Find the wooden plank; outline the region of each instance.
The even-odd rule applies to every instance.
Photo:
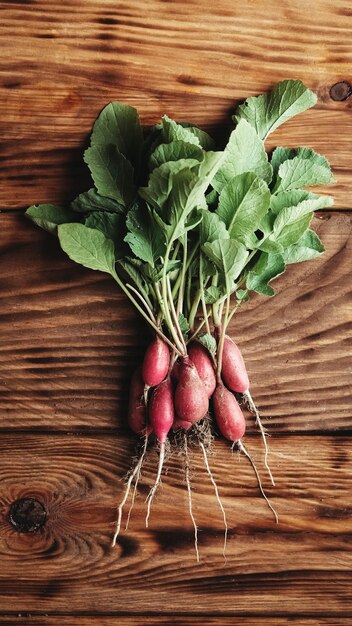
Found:
[[[267,490],[280,515],[279,526],[275,525],[271,514],[257,494],[256,481],[248,464],[232,458],[227,444],[217,441],[215,455],[210,460],[228,518],[229,534],[226,563],[222,554],[222,518],[198,450],[192,451],[193,506],[199,529],[200,564],[196,563],[193,545],[192,525],[189,519],[186,488],[182,479],[182,457],[174,455],[168,460],[168,471],[154,505],[148,531],[144,528],[145,506],[144,498],[153,479],[157,457],[151,452],[146,462],[141,488],[128,531],[123,531],[116,549],[109,548],[114,523],[116,502],[123,492],[119,477],[128,469],[130,442],[123,437],[22,435],[1,436],[0,474],[1,478],[0,515],[0,611],[6,613],[15,600],[17,612],[67,612],[68,605],[71,612],[98,613],[196,615],[220,616],[259,615],[347,616],[351,608],[351,511],[349,493],[352,456],[346,437],[277,437],[272,439],[272,463],[278,486]],[[8,520],[9,508],[16,499],[25,497],[40,500],[47,512],[47,521],[41,530],[27,534],[15,532]],[[260,443],[257,437],[246,438],[248,447],[259,458]]]
[[[2,214],[1,219],[0,246],[1,253],[0,276],[1,293],[0,390],[1,428],[46,428],[50,430],[69,430],[88,427],[124,429],[126,398],[130,374],[140,360],[147,341],[145,327],[109,278],[75,265],[60,251],[55,240],[18,215]],[[241,309],[231,327],[231,334],[237,339],[244,354],[252,382],[251,388],[271,432],[350,429],[350,379],[351,297],[350,293],[351,243],[351,216],[344,214],[325,215],[324,219],[315,219],[315,226],[328,249],[320,259],[291,268],[277,282],[278,295],[274,298],[255,297]]]
[[[301,0],[269,0],[265,3],[220,1],[205,9],[202,0],[163,2],[156,0],[117,3],[112,0],[66,0],[60,4],[60,11],[52,0],[29,0],[25,2],[4,2],[2,10],[2,52],[0,66],[1,160],[0,207],[13,208],[46,201],[67,202],[88,183],[82,161],[82,151],[96,114],[111,99],[121,99],[139,108],[144,123],[156,122],[164,112],[179,119],[191,119],[222,136],[235,104],[246,97],[266,90],[281,79],[299,77],[318,93],[319,103],[316,109],[291,122],[274,135],[273,143],[293,145],[307,144],[325,153],[331,161],[337,180],[333,190],[338,208],[350,207],[352,176],[350,161],[350,142],[351,132],[350,99],[338,103],[330,98],[330,87],[339,81],[351,81],[352,49],[350,45],[351,13],[344,0],[316,0],[313,5]]]
[[[179,617],[174,615],[170,616],[164,615],[160,617],[132,616],[105,617],[100,615],[98,616],[54,616],[50,615],[40,616],[34,616],[27,613],[19,616],[10,616],[0,617],[0,625],[4,626],[19,625],[24,624],[30,626],[96,626],[97,622],[101,626],[193,626],[199,624],[204,625],[205,616],[193,616],[189,617],[185,616]],[[262,616],[253,618],[241,617],[241,625],[246,626],[279,626],[346,626],[346,617],[341,618],[337,617],[321,618],[322,617],[310,618],[291,616],[282,618],[280,617],[271,617],[267,618]],[[233,617],[212,617],[206,616],[206,626],[233,626]]]

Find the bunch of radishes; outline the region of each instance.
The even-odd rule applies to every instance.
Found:
[[[146,349],[142,365],[134,373],[131,381],[128,410],[128,423],[133,432],[144,439],[141,454],[130,473],[125,494],[119,510],[117,527],[113,541],[114,546],[121,528],[122,511],[134,479],[137,486],[149,438],[154,435],[159,445],[159,463],[155,481],[147,499],[148,506],[146,520],[147,527],[151,504],[160,481],[164,462],[166,445],[169,434],[183,432],[185,437],[186,467],[186,478],[190,500],[190,511],[195,530],[197,558],[199,558],[197,543],[197,529],[193,515],[188,468],[186,433],[195,426],[195,437],[204,455],[207,470],[211,477],[224,518],[225,528],[225,550],[227,531],[226,516],[220,500],[216,484],[209,467],[202,429],[197,431],[197,425],[206,419],[208,428],[212,428],[211,419],[213,415],[215,422],[215,429],[248,457],[256,473],[261,492],[272,510],[277,521],[277,515],[264,493],[257,469],[242,441],[246,428],[246,423],[244,415],[234,393],[241,394],[255,413],[265,446],[265,464],[274,483],[267,461],[268,450],[265,438],[265,433],[257,410],[252,400],[249,390],[249,379],[242,355],[237,345],[228,335],[224,335],[216,328],[221,361],[219,368],[217,357],[196,339],[187,344],[187,355],[177,357],[157,334]]]
[[[255,417],[264,443],[264,463],[271,479],[265,430],[250,393],[248,375],[239,349],[228,335],[229,325],[239,306],[245,304],[254,292],[268,296],[275,294],[270,282],[282,274],[289,265],[318,257],[325,249],[310,225],[314,211],[331,206],[333,198],[310,192],[309,187],[334,182],[327,159],[308,147],[290,148],[278,147],[269,154],[265,146],[266,137],[285,121],[313,106],[318,99],[299,79],[279,82],[270,93],[250,98],[237,108],[233,117],[234,127],[225,146],[219,146],[210,135],[192,123],[177,122],[164,115],[160,123],[144,128],[135,108],[113,101],[103,109],[94,124],[89,147],[83,155],[94,182],[92,188],[80,194],[65,208],[49,204],[30,207],[25,214],[38,225],[57,236],[62,248],[72,260],[88,268],[109,274],[153,331],[153,339],[146,351],[143,363],[132,378],[128,411],[130,428],[141,438],[140,451],[127,478],[126,488],[119,508],[114,544],[120,532],[123,510],[132,488],[131,512],[149,441],[158,440],[159,462],[155,480],[147,499],[147,526],[154,496],[160,483],[166,451],[170,438],[183,447],[185,475],[197,549],[197,527],[193,516],[188,442],[198,444],[224,518],[226,543],[226,516],[208,460],[209,443],[217,431],[239,449],[253,465],[261,492],[277,519],[276,513],[265,495],[256,466],[242,441],[247,425],[235,394],[239,394]]]

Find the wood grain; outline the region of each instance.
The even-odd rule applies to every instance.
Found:
[[[219,441],[210,460],[228,518],[229,534],[226,564],[222,555],[222,517],[215,500],[212,486],[206,476],[199,450],[192,453],[194,510],[199,528],[200,565],[196,564],[192,543],[192,527],[188,517],[186,489],[182,479],[182,457],[174,455],[168,460],[168,470],[155,502],[148,531],[144,528],[145,508],[144,499],[153,480],[157,459],[155,452],[150,452],[129,530],[123,532],[116,550],[110,547],[116,504],[122,492],[120,478],[128,468],[131,441],[123,437],[103,436],[76,436],[18,435],[14,433],[1,436],[0,556],[2,565],[0,573],[0,611],[6,612],[15,594],[17,611],[67,612],[67,595],[71,612],[144,614],[147,605],[149,613],[221,615],[227,616],[252,615],[348,615],[351,605],[351,515],[349,479],[352,467],[352,456],[345,437],[277,437],[272,439],[272,463],[278,486],[267,490],[281,517],[278,527],[258,494],[256,481],[246,460],[233,458],[227,445]],[[15,499],[32,496],[42,502],[47,511],[47,522],[40,532],[26,534],[17,533],[8,522],[9,506]],[[261,447],[257,436],[247,437],[247,445],[258,458]]]
[[[352,48],[350,44],[351,12],[344,0],[319,0],[312,4],[299,0],[236,3],[231,0],[221,0],[205,10],[202,0],[167,2],[156,0],[117,3],[112,0],[66,0],[60,3],[60,12],[51,0],[28,0],[24,2],[2,2],[0,81],[0,134],[1,140],[0,207],[14,208],[47,201],[65,203],[88,185],[87,174],[82,163],[82,152],[95,117],[108,100],[118,99],[138,107],[144,124],[155,123],[164,112],[179,119],[189,119],[213,131],[220,139],[228,127],[231,112],[238,101],[268,89],[279,80],[299,77],[318,93],[318,106],[275,133],[271,144],[309,145],[325,153],[331,162],[338,182],[332,189],[337,208],[351,208],[352,174],[350,160],[352,123],[350,98],[343,102],[332,101],[329,94],[331,86],[342,80],[351,81]]]
[[[67,617],[61,614],[57,616],[49,615],[42,616],[25,613],[16,616],[0,616],[0,626],[13,626],[13,624],[24,624],[30,626],[98,626],[142,626],[192,626],[197,623],[207,626],[233,626],[233,617],[198,617],[194,615],[190,617],[184,615],[180,617],[174,615],[158,617],[132,616],[127,617],[119,615],[118,617],[89,616],[83,615]],[[312,617],[292,616],[286,617],[241,617],[241,625],[246,626],[346,626],[346,617]]]
[[[38,428],[52,430],[91,428],[112,428],[125,431],[126,396],[130,374],[140,360],[147,341],[145,328],[115,285],[103,275],[73,264],[62,252],[54,239],[20,216],[5,214],[1,216],[0,250],[1,322],[4,330],[0,342],[0,408],[2,412],[1,428]],[[271,432],[338,430],[351,428],[350,417],[351,283],[351,218],[347,215],[326,215],[314,223],[328,250],[321,258],[289,269],[277,282],[278,295],[272,300],[257,296],[245,306],[231,326],[231,334],[237,339],[244,354],[252,382],[251,388]]]

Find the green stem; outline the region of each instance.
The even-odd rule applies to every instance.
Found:
[[[156,320],[154,314],[152,310],[145,299],[144,298],[133,286],[127,283],[126,286],[128,288],[135,293],[135,294],[140,300],[143,304],[146,310],[149,315],[151,320],[156,324]]]
[[[167,306],[168,300],[167,271],[167,268],[171,250],[172,246],[172,240],[168,244],[165,255],[162,276],[162,301],[164,304],[164,308],[163,312],[165,317],[165,320],[167,324],[172,337],[177,347],[180,354],[183,354],[184,348],[182,344],[179,339],[178,334],[175,329],[170,312],[168,305]]]
[[[207,308],[205,300],[204,286],[203,269],[203,259],[202,254],[200,254],[199,265],[199,275],[201,294],[201,302],[203,313],[204,321],[205,319],[206,330],[208,334],[211,334],[210,329],[208,318]]]
[[[166,299],[160,292],[159,283],[155,283],[155,289],[159,304],[160,307],[167,326],[172,337],[177,347],[177,351],[179,356],[183,355],[184,348],[182,344],[180,343],[178,335],[175,331],[174,324],[168,307],[168,303],[167,292],[166,295]]]
[[[183,261],[181,273],[180,272],[181,277],[176,311],[177,313],[177,320],[181,312],[182,312],[185,287],[185,279],[187,268],[187,234],[185,234],[183,240]],[[175,294],[171,293],[171,298],[173,298]]]
[[[242,300],[238,300],[232,310],[229,316],[227,321],[226,328],[227,328],[231,320],[236,313],[238,309],[242,302]]]
[[[195,296],[192,307],[191,307],[189,315],[189,324],[191,329],[193,330],[194,326],[195,319],[198,309],[201,298],[201,289],[198,289]]]
[[[217,367],[217,380],[219,384],[221,381],[221,376],[222,362],[224,342],[228,320],[229,315],[230,303],[230,293],[228,293],[226,303],[226,308],[225,312],[224,321],[222,325],[221,330],[218,346],[217,357],[218,362]]]
[[[197,244],[192,250],[187,259],[186,268],[185,267],[185,272],[187,272],[191,264],[196,252],[198,247],[198,242]],[[180,272],[177,278],[173,287],[172,293],[174,298],[178,291],[180,287],[180,285],[182,278],[182,272]]]
[[[167,277],[167,285],[169,304],[171,312],[171,316],[172,316],[174,320],[174,324],[180,341],[180,346],[181,344],[183,348],[186,355],[187,353],[186,345],[179,325],[178,316],[173,303],[171,287],[170,281],[168,275]]]
[[[127,296],[131,302],[142,316],[159,336],[169,345],[171,349],[176,350],[180,357],[182,354],[179,350],[175,348],[174,344],[170,341],[160,329],[157,324],[153,322],[144,310],[130,292],[128,288],[124,284],[119,277],[116,272],[111,274],[114,279],[117,283],[121,289]]]

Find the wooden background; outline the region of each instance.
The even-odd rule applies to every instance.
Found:
[[[352,10],[347,0],[254,0],[205,2],[201,0],[154,0],[118,2],[114,0],[9,0],[1,3],[0,104],[1,163],[0,208],[0,324],[0,624],[94,626],[155,626],[203,624],[257,626],[317,625],[344,626],[352,623],[351,531],[351,289],[352,98],[349,84],[352,79]],[[196,564],[181,459],[172,457],[152,514],[150,529],[144,529],[145,495],[155,472],[156,454],[149,455],[131,524],[114,551],[110,547],[115,511],[134,444],[125,426],[126,384],[146,342],[145,329],[110,279],[72,264],[59,249],[56,242],[24,219],[22,210],[31,203],[50,202],[64,203],[89,184],[81,158],[93,120],[106,102],[118,99],[138,107],[144,124],[157,121],[162,113],[195,122],[221,136],[228,127],[229,116],[240,99],[264,91],[283,78],[300,78],[319,94],[318,106],[276,131],[271,145],[310,145],[329,157],[337,180],[331,191],[337,201],[333,210],[316,217],[315,224],[328,250],[323,258],[289,270],[278,282],[276,299],[255,298],[239,315],[232,327],[247,360],[254,394],[270,430],[271,464],[278,486],[265,485],[281,517],[277,527],[259,495],[254,477],[244,460],[232,456],[225,442],[217,441],[211,461],[230,524],[227,562],[222,557],[222,519],[197,451],[192,454],[195,516],[200,527],[201,564]],[[27,497],[37,499],[48,511],[45,525],[35,533],[18,532],[9,522],[9,509],[17,499]],[[251,422],[246,442],[260,464],[261,442]]]

